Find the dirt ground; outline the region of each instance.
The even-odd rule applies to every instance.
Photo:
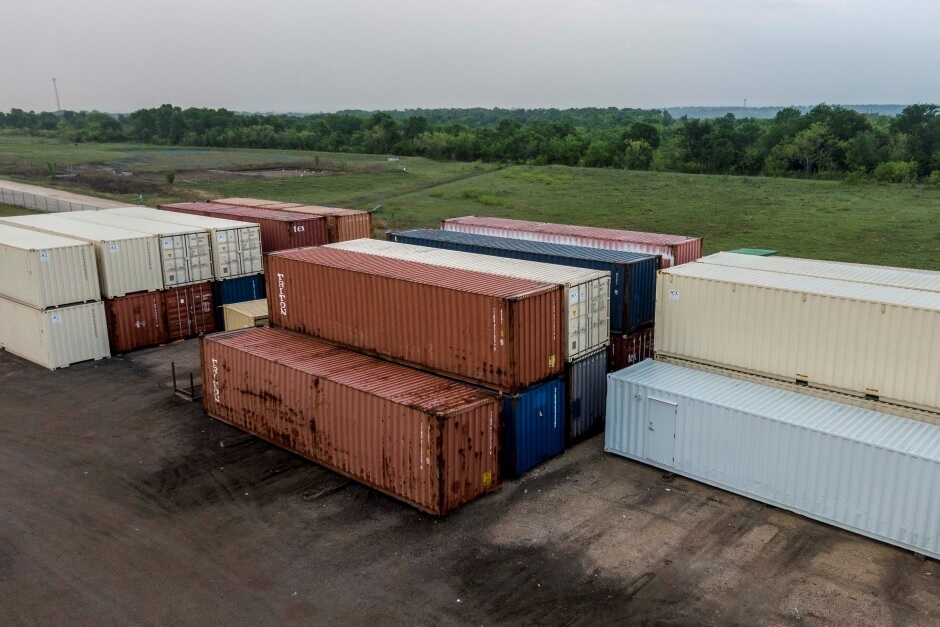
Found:
[[[0,624],[488,624],[593,624],[760,625],[833,624],[922,625],[940,622],[940,569],[934,561],[919,562],[910,553],[680,478],[668,480],[656,469],[603,453],[602,436],[591,439],[501,490],[439,521],[205,416],[199,406],[172,397],[169,365],[174,359],[183,371],[198,366],[198,343],[190,341],[51,373],[0,351]]]

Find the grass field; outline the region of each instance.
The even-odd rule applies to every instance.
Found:
[[[470,214],[512,217],[703,236],[707,252],[744,247],[770,248],[795,256],[940,269],[940,188],[900,186],[853,186],[827,181],[693,175],[580,168],[515,166],[504,168],[478,163],[441,163],[413,157],[389,162],[385,156],[320,154],[321,163],[347,162],[346,171],[291,178],[200,177],[200,169],[233,169],[312,164],[314,153],[287,151],[155,148],[132,145],[74,145],[29,138],[0,136],[0,174],[9,174],[17,163],[37,168],[54,159],[60,166],[91,164],[129,171],[158,182],[163,171],[186,171],[172,187],[166,184],[144,195],[144,204],[229,196],[248,196],[367,209],[383,205],[376,215],[378,228],[435,227],[439,218]],[[100,195],[136,203],[136,194]],[[83,191],[79,186],[60,184],[70,190]]]
[[[19,207],[0,203],[0,217],[4,217],[37,213],[33,211]]]

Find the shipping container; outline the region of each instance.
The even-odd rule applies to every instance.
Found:
[[[265,327],[269,326],[269,316],[267,300],[264,299],[250,301],[223,305],[224,326],[224,330],[228,331],[256,327]]]
[[[651,326],[628,334],[620,334],[612,335],[608,351],[609,361],[608,365],[610,373],[617,371],[654,356],[654,327]]]
[[[215,323],[217,329],[225,329],[224,314],[224,305],[264,299],[266,295],[265,277],[262,273],[219,282],[213,283],[213,298],[215,309]]]
[[[468,385],[336,347],[310,337],[280,329],[256,328],[210,335],[202,338],[203,404],[208,414],[431,514],[442,515],[497,488],[500,484],[499,465],[500,400],[498,395]]]
[[[443,230],[493,236],[624,251],[656,255],[661,255],[664,268],[694,261],[702,256],[702,238],[582,226],[497,218],[468,216],[441,220]]]
[[[213,296],[213,283],[208,283],[199,284],[170,289],[165,292],[165,307],[168,335],[170,340],[194,338],[202,334],[214,332],[216,328],[216,314]]]
[[[0,224],[0,296],[40,310],[53,307],[100,300],[100,287],[93,247],[88,242],[6,225]]]
[[[271,324],[317,336],[352,348],[512,393],[562,372],[564,341],[562,330],[561,289],[555,285],[373,256],[328,248],[311,248],[270,254],[267,259],[268,297]]]
[[[787,274],[848,281],[876,285],[889,286],[935,292],[940,292],[940,273],[925,273],[920,271],[882,266],[876,266],[787,257],[758,257],[733,253],[718,253],[701,258],[700,262],[715,265],[742,268]]]
[[[533,386],[516,394],[504,395],[502,415],[503,431],[501,464],[504,476],[508,478],[518,477],[543,462],[563,452],[565,445],[565,385],[563,379],[558,378]]]
[[[79,362],[110,357],[104,309],[101,301],[49,309],[43,311],[0,297],[0,348],[49,369],[61,368]]]
[[[217,204],[259,208],[322,216],[326,221],[329,242],[333,243],[373,237],[372,213],[348,209],[328,207],[295,203],[288,203],[246,198],[227,198],[210,201]]]
[[[169,339],[167,328],[164,292],[147,292],[104,300],[108,336],[111,353],[115,354],[164,343]]]
[[[428,229],[418,229],[387,234],[389,241],[480,254],[605,271],[611,274],[609,318],[611,333],[623,333],[653,323],[655,316],[656,274],[660,264],[660,257],[634,253],[581,247]]]
[[[156,221],[206,229],[209,233],[212,252],[213,276],[218,280],[222,280],[253,275],[263,272],[263,261],[260,228],[257,224],[215,217],[166,211],[145,207],[126,207],[104,211],[145,218]]]
[[[660,272],[655,341],[655,353],[744,371],[932,411],[940,411],[940,385],[936,385],[940,364],[940,297],[939,293],[696,263]]]
[[[649,360],[610,375],[605,450],[729,491],[937,559],[940,553],[940,427],[704,372]]]
[[[567,364],[565,377],[567,406],[567,426],[566,433],[569,444],[578,441],[599,432],[603,426],[606,409],[607,385],[607,366],[608,356],[605,348]]]
[[[58,214],[38,214],[12,217],[0,217],[0,223],[80,240],[91,243],[95,250],[101,295],[106,298],[118,297],[131,293],[164,289],[159,244],[155,236],[113,227],[71,220]]]
[[[201,228],[191,227],[150,220],[146,218],[125,215],[106,211],[79,211],[60,214],[70,219],[120,228],[156,236],[160,246],[164,285],[168,288],[213,280],[213,270],[208,230]]]
[[[610,272],[585,269],[575,267],[513,259],[370,239],[361,239],[327,246],[334,248],[439,266],[531,280],[560,285],[563,291],[563,301],[567,307],[565,319],[565,360],[575,359],[607,345],[609,337]]]
[[[326,220],[321,216],[313,216],[256,208],[252,208],[206,203],[193,202],[161,205],[159,209],[175,212],[218,217],[257,224],[260,228],[262,247],[266,253],[311,246],[320,246],[328,243]]]

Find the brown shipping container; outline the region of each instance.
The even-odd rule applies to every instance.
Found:
[[[654,356],[654,327],[649,327],[629,334],[612,334],[608,350],[610,372],[615,372]]]
[[[140,293],[104,300],[109,342],[112,354],[127,352],[135,349],[164,343],[169,340],[165,315],[164,291]]]
[[[563,371],[563,292],[560,286],[531,281],[380,257],[336,249],[312,248],[271,254],[267,259],[267,293],[271,324],[309,334],[373,354],[512,393]]]
[[[457,507],[499,487],[499,396],[464,384],[336,347],[303,335],[279,329],[254,328],[216,334],[202,338],[203,404],[208,414],[429,513],[441,516]]]
[[[357,239],[372,238],[372,213],[348,209],[280,202],[248,198],[225,198],[211,201],[213,204],[218,204],[281,210],[289,212],[323,216],[327,222],[329,244]]]
[[[176,203],[178,204],[160,205],[159,209],[210,216],[258,224],[260,228],[263,250],[267,252],[312,246],[319,246],[329,243],[326,220],[321,216],[312,216],[273,210],[206,203]]]
[[[208,282],[167,290],[165,294],[165,306],[167,326],[169,338],[173,340],[194,338],[201,334],[214,332],[216,328],[212,284]]]

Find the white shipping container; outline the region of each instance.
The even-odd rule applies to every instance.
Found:
[[[87,242],[0,224],[0,296],[13,300],[40,310],[52,307],[100,300],[100,290],[94,248]]]
[[[568,309],[566,327],[567,338],[565,359],[571,361],[605,346],[609,343],[609,328],[610,276],[609,272],[544,263],[512,259],[370,239],[360,239],[331,244],[326,247],[336,248],[379,256],[516,278],[532,280],[562,286]]]
[[[81,211],[60,214],[70,219],[120,228],[156,236],[160,246],[164,285],[167,289],[175,287],[210,281],[214,279],[208,230],[201,228],[176,225],[104,211]]]
[[[269,313],[267,299],[260,299],[258,300],[248,301],[237,303],[227,304],[223,306],[224,328],[227,331],[245,328],[260,327],[269,327]]]
[[[940,273],[883,266],[866,265],[818,260],[775,256],[766,257],[726,252],[722,252],[699,258],[699,263],[751,269],[782,273],[850,281],[877,285],[898,287],[936,292],[940,292]]]
[[[696,263],[660,271],[657,288],[655,351],[660,354],[771,377],[936,412],[940,411],[940,294],[915,290]]]
[[[605,451],[620,455],[935,558],[940,558],[940,426],[923,423],[682,367],[649,360],[609,375]]]
[[[0,298],[0,348],[50,369],[60,368],[83,361],[110,357],[104,305],[101,301],[41,311],[4,298]]]
[[[135,206],[107,210],[103,212],[139,217],[171,224],[204,228],[210,233],[210,242],[212,250],[213,272],[216,280],[221,280],[263,273],[263,260],[260,228],[257,224],[211,217],[183,214],[144,207]]]
[[[0,223],[90,242],[95,248],[101,293],[107,299],[131,293],[164,289],[158,242],[155,236],[113,227],[71,220],[58,214],[0,217]]]

